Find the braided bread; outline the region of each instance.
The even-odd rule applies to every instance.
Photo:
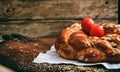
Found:
[[[81,24],[76,23],[76,24],[71,25],[71,26],[66,28],[62,30],[60,34],[55,43],[55,47],[57,52],[58,52],[60,56],[66,59],[70,59],[77,60],[81,62],[120,62],[120,26],[113,24],[102,24],[100,25],[104,28],[105,34],[105,35],[101,37],[93,36],[91,36],[87,35],[83,30],[82,32]]]

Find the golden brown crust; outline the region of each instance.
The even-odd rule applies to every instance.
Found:
[[[117,25],[110,23],[109,24],[105,23],[106,24],[102,24],[103,29],[104,27],[105,33],[106,34],[116,34],[114,33],[120,34],[120,26],[118,25]]]
[[[102,25],[105,31],[105,35],[102,37],[94,37],[86,35],[82,30],[82,29],[80,24],[73,24],[73,25],[67,28],[62,30],[58,38],[55,43],[55,47],[57,51],[60,55],[62,57],[68,59],[73,59],[77,60],[81,62],[104,62],[102,61],[109,62],[120,62],[120,27],[114,24],[102,24],[101,27]]]

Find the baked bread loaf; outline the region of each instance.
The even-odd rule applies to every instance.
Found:
[[[102,26],[104,30],[104,36],[99,37],[95,36],[91,36],[85,33],[82,29],[81,24],[76,23],[72,25],[71,26],[66,28],[62,30],[60,34],[55,43],[55,47],[57,52],[58,52],[60,56],[66,59],[70,59],[77,60],[81,62],[120,62],[120,26],[113,24],[100,24],[100,26]]]

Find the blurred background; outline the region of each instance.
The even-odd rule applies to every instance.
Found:
[[[88,17],[89,17],[95,20],[95,23],[99,24],[104,23],[113,23],[118,24],[118,0],[0,0],[0,35],[6,34],[10,34],[15,33],[20,34],[31,37],[51,36],[56,35],[60,32],[60,30],[74,23],[80,23],[83,18]]]

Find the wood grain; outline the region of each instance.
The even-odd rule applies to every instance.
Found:
[[[15,21],[1,22],[0,25],[0,35],[8,34],[12,34],[15,33],[31,37],[36,37],[47,36],[51,36],[58,35],[61,30],[66,27],[69,26],[74,23],[81,23],[81,20],[48,20],[34,21],[26,21],[20,20],[22,21]],[[113,23],[117,24],[117,20],[96,20],[94,21],[98,24],[105,23]]]
[[[73,1],[69,0],[0,0],[0,18],[11,19],[80,19],[86,17],[88,17],[98,19],[117,19],[118,17],[118,0],[71,0]]]
[[[118,20],[118,0],[71,0],[73,1],[69,0],[0,0],[0,35],[7,34],[17,33],[20,34],[27,36],[34,37],[42,36],[55,35],[59,35],[57,34],[61,31],[60,30],[76,22],[80,22],[84,17],[88,17],[92,18],[98,22],[95,23],[99,23],[108,22],[108,23],[112,22],[117,24]]]

